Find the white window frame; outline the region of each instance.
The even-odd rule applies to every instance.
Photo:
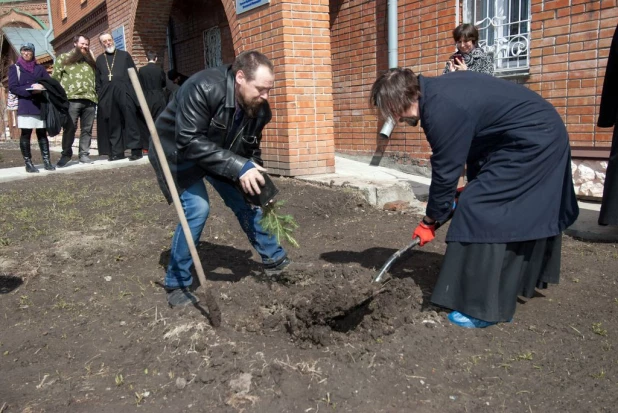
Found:
[[[499,77],[529,75],[530,61],[530,42],[531,0],[464,0],[463,5],[464,22],[474,24],[479,30],[479,46],[494,57],[495,76]]]

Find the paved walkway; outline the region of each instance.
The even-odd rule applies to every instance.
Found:
[[[335,173],[327,174],[296,177],[297,179],[335,187],[345,187],[359,190],[370,204],[380,207],[387,202],[401,200],[410,202],[411,207],[420,212],[424,211],[424,206],[427,199],[430,179],[426,177],[414,175],[388,168],[370,165],[336,155],[335,162]],[[37,165],[41,173],[27,173],[23,167],[0,169],[0,183],[17,180],[42,178],[51,174],[77,173],[84,171],[108,169],[141,165],[148,163],[147,156],[137,161],[131,161],[127,159],[111,162],[104,160],[98,160],[93,164],[79,164],[76,156],[65,168],[59,168],[55,171],[45,171],[41,165]],[[589,202],[579,202],[580,208],[580,215],[576,223],[566,231],[568,235],[590,241],[603,242],[618,242],[618,226],[612,226],[602,227],[597,224],[598,212],[601,204]],[[54,146],[50,149],[55,152],[60,152],[59,146]],[[97,155],[96,151],[92,151],[93,156]]]

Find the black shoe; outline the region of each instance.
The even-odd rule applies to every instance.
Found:
[[[190,292],[188,288],[177,288],[179,289],[168,290],[167,294],[167,298],[168,304],[172,307],[186,306],[187,305],[196,304],[199,302],[199,298],[197,296]]]
[[[140,149],[132,149],[131,152],[131,154],[129,158],[129,161],[135,161],[141,159],[143,156],[142,150]]]
[[[115,161],[125,159],[125,157],[123,156],[110,156],[108,159],[108,161]]]
[[[290,265],[291,261],[287,256],[275,263],[271,264],[266,264],[263,268],[265,275],[272,277],[280,276],[283,272],[289,265]]]
[[[30,158],[24,158],[25,162],[25,166],[26,172],[31,173],[38,173],[39,171],[33,164]]]
[[[56,167],[60,168],[64,167],[70,162],[72,157],[70,156],[64,155],[63,154],[58,162],[57,161]]]

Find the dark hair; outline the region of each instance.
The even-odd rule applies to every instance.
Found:
[[[474,25],[466,23],[467,24],[462,24],[456,27],[453,31],[453,39],[457,42],[461,40],[468,41],[473,41],[474,45],[476,46],[478,42],[479,36],[478,30]]]
[[[154,61],[158,56],[156,52],[152,51],[148,51],[146,54],[148,61]]]
[[[82,37],[88,41],[90,44],[90,38],[87,36],[83,34],[78,34],[73,37],[73,43],[77,43],[81,37]]]
[[[255,50],[241,52],[236,58],[232,66],[232,71],[234,75],[240,70],[242,70],[248,80],[253,80],[258,67],[262,65],[267,66],[272,71],[274,71],[274,65],[265,55]]]
[[[370,98],[370,104],[377,107],[380,113],[384,119],[392,118],[394,119],[402,113],[408,110],[412,104],[418,100],[420,96],[420,89],[417,77],[411,69],[397,68],[392,68],[377,78],[372,87]]]

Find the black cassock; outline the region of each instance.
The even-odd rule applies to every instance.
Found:
[[[597,126],[607,128],[614,127],[610,156],[606,172],[602,202],[598,223],[601,225],[618,225],[618,128],[616,125],[618,122],[618,25],[611,44],[607,65],[604,81],[601,99],[599,116]]]
[[[166,106],[167,102],[164,90],[166,86],[166,78],[165,73],[160,66],[155,63],[149,63],[139,69],[139,75],[145,98],[151,115],[154,122]],[[146,137],[142,142],[143,148],[148,148],[149,144],[149,132],[146,130],[142,132],[142,138]]]
[[[116,50],[112,54],[105,52],[96,59],[96,88],[99,100],[97,112],[97,134],[98,150],[101,155],[108,155],[116,157],[123,157],[125,149],[142,149],[140,134],[139,119],[141,115],[137,98],[128,74],[128,68],[136,68],[130,53],[120,50]]]
[[[579,213],[572,180],[569,138],[563,121],[553,106],[534,92],[520,85],[484,74],[467,71],[459,71],[433,78],[419,76],[421,97],[419,103],[421,124],[432,149],[432,178],[426,215],[443,222],[451,211],[459,176],[467,163],[468,182],[460,197],[446,236],[447,249],[438,279],[431,298],[433,303],[485,321],[498,322],[510,320],[514,315],[518,295],[533,297],[535,289],[559,281],[560,267],[561,232],[574,222]]]
[[[166,84],[166,77],[164,72],[160,66],[155,63],[149,63],[141,68],[140,68],[139,73],[144,95],[153,119],[156,120],[159,115],[166,107],[166,99],[164,91]]]

